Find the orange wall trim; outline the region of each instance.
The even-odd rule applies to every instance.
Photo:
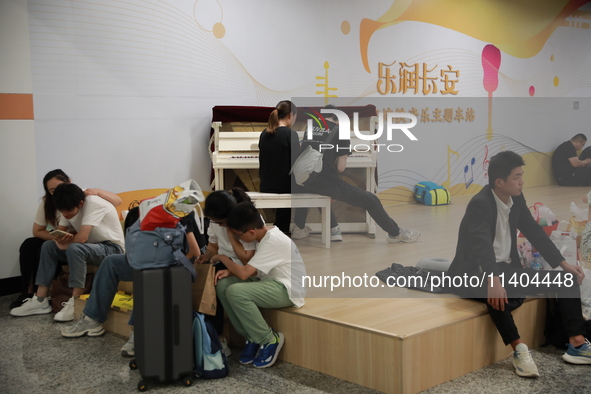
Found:
[[[5,120],[16,120],[14,119],[30,120],[34,120],[33,99],[33,94],[20,94],[0,93],[0,119]]]

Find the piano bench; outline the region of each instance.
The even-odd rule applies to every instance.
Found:
[[[326,249],[330,249],[330,220],[331,198],[326,196],[305,193],[299,194],[292,194],[288,193],[282,194],[254,192],[246,192],[250,197],[257,208],[261,209],[266,208],[320,208],[321,212],[321,227],[322,241]]]

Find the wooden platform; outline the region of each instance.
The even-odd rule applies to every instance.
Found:
[[[331,291],[325,288],[309,288],[305,306],[298,310],[291,308],[264,311],[270,325],[285,334],[286,343],[280,356],[283,360],[388,393],[415,393],[483,367],[509,356],[512,349],[504,346],[483,304],[449,295],[436,295],[410,290],[378,286],[374,288],[354,287]],[[386,208],[391,216],[403,227],[421,229],[421,239],[415,244],[389,244],[380,229],[375,240],[363,235],[345,234],[343,243],[333,243],[330,250],[323,249],[315,236],[296,242],[304,258],[309,276],[365,276],[369,278],[394,262],[409,266],[426,257],[443,257],[451,260],[454,255],[459,225],[470,196],[454,197],[450,206],[430,207],[414,204]],[[529,205],[539,201],[550,207],[560,220],[569,220],[572,215],[569,210],[570,202],[574,201],[583,208],[581,197],[588,192],[587,188],[566,188],[555,186],[544,186],[524,190]],[[543,341],[543,324],[545,316],[545,300],[530,299],[513,314],[523,339],[532,347],[539,346]]]

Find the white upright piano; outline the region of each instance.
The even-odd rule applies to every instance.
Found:
[[[266,126],[266,121],[273,108],[268,108],[263,112],[261,107],[255,107],[255,114],[249,113],[249,119],[238,119],[242,115],[237,115],[236,120],[231,120],[232,108],[241,108],[240,113],[244,113],[244,107],[214,107],[210,148],[214,176],[213,187],[217,190],[229,189],[237,184],[251,191],[259,191],[258,169],[259,165],[258,158],[259,154],[258,145],[260,134]],[[377,163],[377,152],[372,148],[369,152],[352,152],[347,161],[347,169],[342,175],[345,180],[355,185],[373,193],[377,192],[377,188],[375,172]],[[371,238],[375,237],[376,230],[375,223],[368,214],[361,209],[343,203],[335,202],[333,208],[338,220],[342,233],[367,233]],[[371,115],[364,117],[360,116],[360,127],[362,134],[374,134],[377,126],[377,117],[375,113],[375,107],[369,106]],[[304,109],[298,108],[298,120],[292,129],[298,130],[299,138],[303,140],[307,117],[300,113]],[[351,146],[361,144],[370,145],[377,141],[363,141],[351,135]],[[216,120],[216,108],[223,108],[224,121]],[[307,224],[315,232],[320,232],[320,224],[312,222]],[[351,111],[361,108],[368,112],[368,107],[342,107]]]

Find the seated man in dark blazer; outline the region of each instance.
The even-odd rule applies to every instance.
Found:
[[[562,358],[568,362],[578,364],[591,364],[591,346],[584,336],[585,330],[581,307],[579,284],[585,276],[581,267],[568,264],[553,243],[531,215],[522,192],[524,162],[520,155],[510,151],[503,151],[492,157],[489,166],[489,184],[470,200],[461,223],[456,253],[448,273],[453,276],[475,276],[482,279],[480,287],[468,287],[472,281],[465,282],[464,287],[452,289],[458,294],[486,303],[489,313],[505,344],[513,347],[513,362],[518,376],[537,377],[539,373],[526,345],[522,342],[511,314],[509,299],[521,297],[528,294],[550,293],[557,296],[562,322],[569,337],[569,346]],[[537,271],[530,268],[522,268],[516,245],[517,228],[518,228],[552,267],[562,267],[563,271]]]

